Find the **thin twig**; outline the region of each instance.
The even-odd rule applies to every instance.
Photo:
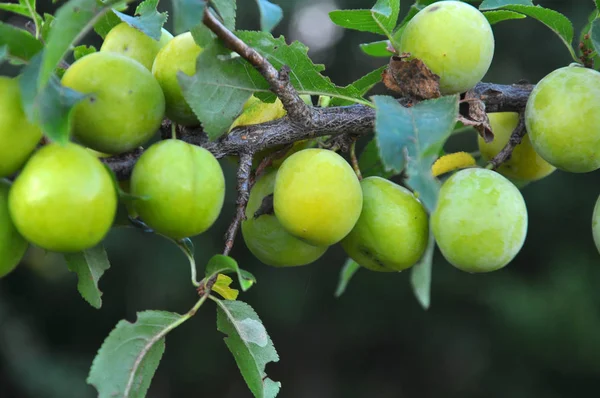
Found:
[[[513,131],[507,143],[503,149],[492,159],[490,161],[487,168],[497,169],[500,165],[509,160],[516,146],[520,144],[523,138],[527,132],[526,130],[524,113],[520,111],[518,124]]]
[[[351,145],[350,149],[350,153],[351,163],[354,170],[359,180],[362,180],[362,174],[359,165],[358,159],[356,155],[356,143],[357,139],[354,139],[354,140]]]

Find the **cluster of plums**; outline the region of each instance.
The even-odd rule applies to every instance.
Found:
[[[339,242],[348,255],[359,264],[374,271],[400,271],[415,265],[424,254],[431,233],[445,258],[456,267],[467,272],[489,272],[503,267],[514,258],[523,245],[527,230],[527,208],[517,185],[544,178],[557,168],[572,172],[588,172],[600,168],[600,73],[578,66],[569,66],[552,72],[535,87],[526,106],[525,118],[528,134],[497,172],[475,167],[455,172],[443,182],[437,204],[430,217],[416,195],[394,182],[373,176],[360,181],[345,159],[333,151],[309,147],[311,143],[301,142],[257,179],[251,191],[241,231],[247,246],[260,261],[273,266],[296,266],[311,263],[324,254],[328,247]],[[72,113],[72,132],[75,142],[66,145],[46,144],[36,151],[43,132],[27,120],[22,107],[18,79],[0,78],[0,178],[17,175],[13,185],[0,181],[0,276],[10,272],[22,258],[29,242],[48,250],[62,252],[82,251],[98,244],[110,229],[117,210],[118,196],[112,177],[97,156],[121,154],[143,145],[156,133],[164,117],[186,126],[200,123],[184,99],[176,77],[179,70],[193,75],[197,56],[202,50],[188,33],[173,37],[165,30],[158,42],[124,23],[112,28],[99,52],[84,56],[67,69],[61,83],[87,96]],[[217,219],[224,201],[225,183],[220,164],[208,150],[171,138],[151,145],[137,161],[129,182],[130,193],[138,198],[132,202],[131,211],[158,233],[176,239],[197,235],[207,230]],[[488,21],[477,9],[460,1],[443,1],[424,8],[408,23],[398,40],[402,51],[420,59],[440,78],[440,88],[444,95],[465,92],[481,80],[490,66],[494,50],[494,38]],[[489,114],[495,138],[492,143],[479,142],[482,157],[489,160],[502,149],[520,120],[517,113]],[[286,115],[280,101],[268,105],[252,96],[231,128],[272,120]],[[600,205],[594,215],[594,236],[600,240]],[[263,211],[265,200],[272,197],[272,211]]]

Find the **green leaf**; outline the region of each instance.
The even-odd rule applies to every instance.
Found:
[[[375,57],[385,57],[389,58],[393,54],[387,49],[389,45],[389,40],[383,40],[370,43],[360,44],[360,49],[366,54]]]
[[[515,12],[506,10],[496,10],[492,11],[487,11],[482,14],[487,18],[488,22],[492,25],[505,20],[522,19],[526,18],[526,16],[520,13]]]
[[[263,93],[272,94],[268,84],[256,69],[239,56],[229,56],[231,51],[223,47],[220,42],[215,41],[199,55],[197,62],[195,76],[189,76],[181,72],[177,76],[186,100],[202,123],[205,131],[211,140],[215,140],[227,131],[234,120],[241,114],[243,106],[253,93]],[[237,36],[264,56],[278,69],[285,65],[294,65],[294,71],[290,76],[291,82],[300,94],[318,95],[326,95],[371,105],[360,96],[354,88],[343,88],[335,86],[330,79],[320,74],[324,69],[323,65],[314,65],[307,54],[308,49],[304,44],[297,42],[288,45],[283,37],[275,38],[267,32],[238,31]],[[213,109],[222,110],[215,113]]]
[[[279,24],[283,17],[283,12],[280,6],[272,3],[268,0],[256,0],[258,5],[261,17],[260,23],[262,31],[270,32]]]
[[[390,36],[392,31],[396,25],[398,19],[400,4],[400,0],[378,0],[371,10],[336,10],[329,13],[330,18],[332,22],[345,28],[350,29],[375,33]]]
[[[139,319],[133,324],[122,319],[105,340],[93,362],[88,378],[87,383],[94,386],[98,392],[98,398],[126,397],[131,398],[141,398],[145,396],[165,349],[165,335],[184,320],[180,314],[162,311],[145,311],[137,314]]]
[[[211,5],[215,8],[222,19],[224,26],[231,31],[235,31],[236,19],[236,0],[211,0]]]
[[[425,252],[419,262],[412,267],[410,280],[412,289],[415,296],[423,308],[427,310],[430,305],[430,296],[432,272],[432,262],[435,245],[435,239],[432,233],[430,231],[428,244]]]
[[[229,300],[236,300],[239,294],[239,291],[230,287],[230,286],[233,281],[228,275],[218,274],[217,279],[212,288],[212,291],[217,293],[221,295],[224,299]]]
[[[500,8],[509,5],[517,5],[534,6],[532,0],[484,0],[479,7],[480,10],[488,10]]]
[[[46,13],[44,15],[44,20],[41,27],[41,36],[44,41],[47,41],[50,32],[53,26],[54,22],[55,19],[53,15]]]
[[[74,59],[77,60],[87,55],[97,52],[97,49],[93,46],[82,45],[74,48],[73,53],[74,51]]]
[[[372,139],[363,150],[359,158],[359,166],[363,179],[372,176],[377,176],[388,179],[394,175],[394,172],[386,171],[379,154],[379,150],[377,146],[376,140]]]
[[[190,30],[200,22],[202,21],[206,5],[205,1],[199,0],[172,0],[174,29],[174,34],[180,34]]]
[[[7,46],[10,57],[15,58],[23,62],[27,62],[36,54],[42,50],[43,46],[42,42],[36,39],[33,35],[26,31],[4,23],[0,21],[0,46]]]
[[[600,10],[600,0],[595,0],[595,4],[597,9]]]
[[[72,46],[85,36],[103,14],[109,10],[112,4],[119,2],[121,0],[114,0],[101,3],[96,0],[71,0],[59,8],[55,15],[56,20],[53,27],[49,34],[45,50],[39,77],[38,86],[40,88],[44,87],[48,82],[53,72]]]
[[[353,96],[362,98],[377,84],[382,81],[382,75],[387,66],[386,64],[370,72],[344,88],[344,90],[352,94]],[[340,106],[349,105],[357,102],[338,97],[333,99],[328,106]]]
[[[132,27],[142,32],[156,41],[160,40],[162,33],[162,28],[168,17],[166,12],[161,13],[157,12],[158,0],[145,0],[144,2],[140,3],[136,10],[136,15],[139,16],[132,17],[130,16],[115,10],[112,11],[118,18]]]
[[[121,23],[122,23],[121,19],[111,10],[101,16],[98,20],[94,25],[94,31],[104,39],[113,28]]]
[[[350,281],[356,272],[360,269],[360,265],[352,259],[347,259],[340,273],[338,284],[334,295],[337,299],[344,293]]]
[[[5,46],[0,46],[0,66],[6,61],[9,59],[8,46],[4,45]]]
[[[449,96],[421,102],[410,108],[403,107],[394,98],[387,96],[374,96],[373,100],[376,106],[375,135],[380,155],[386,170],[399,173],[405,168],[408,175],[407,183],[415,192],[423,203],[431,212],[435,207],[440,183],[432,176],[431,167],[439,152],[454,128],[458,112],[458,96]]]
[[[593,47],[596,52],[596,53],[600,54],[600,19],[596,19],[592,22],[591,26],[590,39]]]
[[[95,308],[99,309],[102,304],[102,293],[99,288],[98,283],[104,272],[110,268],[110,263],[104,247],[101,244],[95,247],[78,253],[69,253],[64,255],[69,270],[77,274],[78,278],[78,290],[82,297],[91,305]]]
[[[243,291],[247,291],[256,281],[255,277],[247,271],[240,269],[236,261],[232,258],[228,256],[218,254],[213,256],[208,263],[205,270],[206,280],[217,274],[221,274],[236,273],[238,277],[238,282]]]
[[[280,382],[275,382],[268,378],[265,372],[266,363],[279,361],[279,357],[271,340],[264,326],[255,311],[246,303],[239,301],[223,301],[214,299],[218,303],[217,312],[217,329],[228,336],[223,339],[233,355],[245,381],[256,398],[272,398],[277,396],[281,386]]]
[[[216,36],[207,26],[201,23],[192,28],[190,31],[194,40],[199,47],[205,48],[209,46],[215,40]]]

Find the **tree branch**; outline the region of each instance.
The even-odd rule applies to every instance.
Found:
[[[490,160],[489,165],[494,170],[498,168],[501,164],[510,159],[511,156],[515,147],[520,144],[523,138],[527,132],[525,124],[524,112],[522,110],[519,115],[519,120],[518,124],[510,136],[509,140],[505,146],[494,158]]]
[[[238,195],[236,203],[237,207],[235,216],[226,233],[226,240],[223,254],[228,255],[233,247],[236,236],[242,221],[246,220],[245,213],[246,205],[249,198],[251,186],[251,176],[253,153],[251,152],[245,152],[240,155],[239,165],[237,175],[237,191]]]

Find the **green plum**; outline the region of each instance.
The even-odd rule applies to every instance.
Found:
[[[118,154],[132,150],[148,141],[159,130],[165,111],[165,100],[161,88],[150,72],[139,63],[122,55],[110,52],[98,52],[83,57],[70,66],[62,78],[63,85],[90,96],[75,106],[72,116],[72,127],[74,135],[83,144],[97,151],[112,154]]]
[[[199,122],[196,116],[184,98],[182,90],[178,83],[177,76],[178,70],[190,76],[195,74],[196,68],[196,59],[202,51],[202,48],[196,44],[190,32],[186,32],[175,37],[160,50],[156,57],[152,68],[152,72],[162,88],[166,99],[166,114],[168,118],[177,123],[183,125],[198,125]]]
[[[164,47],[174,36],[163,28],[160,40],[155,40],[139,30],[124,22],[112,28],[105,38],[100,50],[102,52],[112,52],[121,54],[137,61],[151,71],[154,60],[160,49]]]
[[[206,149],[177,140],[169,139],[154,144],[144,152],[134,167],[130,181],[130,188],[133,195],[148,198],[134,201],[134,207],[141,219],[157,232],[174,239],[178,239],[198,235],[211,227],[219,215],[224,202],[225,186],[224,174],[217,159]]]
[[[528,224],[527,208],[520,191],[508,180],[498,173],[485,169],[473,168],[458,171],[445,181],[440,191],[437,205],[431,217],[431,226],[433,234],[444,257],[457,268],[467,272],[477,273],[494,271],[504,267],[518,254],[525,241]]]
[[[9,185],[0,179],[0,278],[11,272],[18,264],[24,255],[28,246],[27,242],[16,229],[10,216],[8,203],[9,189]]]
[[[351,166],[339,155],[333,151],[315,148],[302,150],[292,155],[283,162],[277,174],[274,191],[274,208],[276,216],[282,225],[289,233],[310,244],[321,246],[329,246],[342,240],[352,229],[360,216],[363,200],[362,192],[359,181]]]
[[[532,92],[527,103],[525,117],[527,129],[534,149],[541,157],[554,166],[565,171],[577,173],[583,173],[593,171],[600,168],[600,73],[594,70],[578,66],[570,66],[555,70],[541,80],[536,86]]]
[[[396,39],[399,43],[401,53],[410,53],[412,57],[422,60],[432,72],[440,76],[440,91],[445,95],[465,92],[474,87],[486,74],[491,64],[494,52],[495,44],[493,33],[489,23],[483,14],[471,5],[458,1],[445,1],[434,3],[424,8],[397,34]]]
[[[265,264],[278,267],[295,266],[305,265],[314,262],[324,254],[328,247],[310,245],[291,235],[283,228],[275,215],[271,214],[263,214],[255,219],[254,215],[261,206],[263,198],[273,193],[275,184],[276,172],[272,170],[261,176],[252,188],[249,200],[246,209],[246,220],[242,222],[242,233],[246,245],[255,257]]]
[[[21,96],[18,80],[0,76],[0,178],[10,176],[22,167],[31,154],[42,137],[42,133],[39,127],[33,124],[28,121],[21,105]]]
[[[428,240],[428,216],[423,206],[409,190],[383,178],[377,177],[368,177],[361,181],[363,196],[363,205],[361,214],[356,224],[352,230],[340,243],[348,255],[360,265],[374,271],[397,272],[412,267],[422,256],[426,248]]]
[[[499,167],[497,171],[501,174],[513,181],[528,182],[541,179],[551,174],[556,168],[540,157],[535,151],[531,143],[529,135],[525,135],[521,143],[514,148],[510,158]],[[505,147],[519,122],[519,117],[518,113],[512,112],[503,112],[501,113],[490,113],[488,115],[494,136],[493,142],[486,143],[482,137],[478,135],[478,144],[482,156],[487,162],[495,156]]]
[[[12,218],[19,232],[29,241],[46,250],[61,252],[77,252],[93,247],[103,239],[111,226],[116,213],[117,203],[117,196],[110,173],[100,161],[81,146],[70,143],[64,146],[57,144],[47,145],[34,154],[14,183],[9,193],[9,205]]]

